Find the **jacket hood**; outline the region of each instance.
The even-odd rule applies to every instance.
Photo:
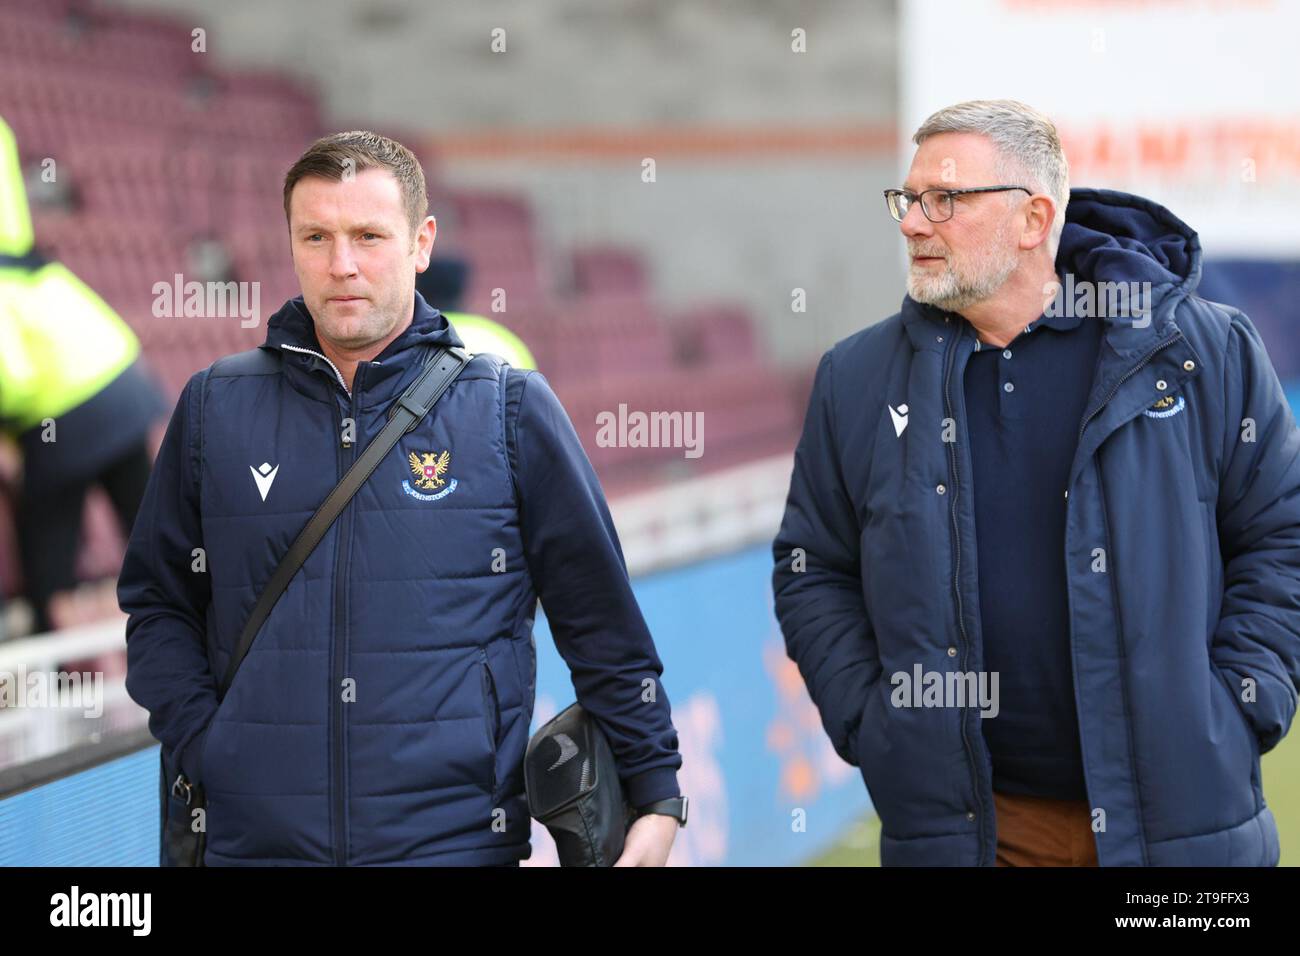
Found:
[[[1082,188],[1071,191],[1056,261],[1057,273],[1069,273],[1096,282],[1150,282],[1157,302],[1172,291],[1187,295],[1194,290],[1201,276],[1202,252],[1198,234],[1163,206],[1139,196],[1112,190]]]
[[[1150,337],[1164,334],[1175,305],[1194,291],[1201,277],[1202,251],[1197,233],[1163,206],[1142,197],[1118,191],[1089,188],[1072,188],[1055,264],[1063,283],[1072,275],[1075,282],[1151,283],[1150,300],[1154,321],[1140,327],[1113,316],[1105,316],[1110,344],[1120,354],[1142,348]],[[903,323],[916,348],[933,348],[936,340],[932,327],[942,325],[948,313],[936,306],[919,303],[905,295],[901,311]]]

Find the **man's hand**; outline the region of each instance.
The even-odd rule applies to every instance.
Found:
[[[651,813],[641,817],[635,821],[626,836],[624,850],[613,866],[620,867],[639,866],[648,867],[665,866],[679,825],[676,818],[663,814]]]

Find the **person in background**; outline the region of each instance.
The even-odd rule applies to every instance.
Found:
[[[20,449],[22,476],[19,484],[16,527],[25,592],[32,606],[36,633],[54,630],[61,622],[56,609],[58,597],[73,590],[86,493],[97,484],[107,492],[126,537],[130,534],[151,467],[150,429],[167,411],[164,399],[140,360],[140,343],[130,328],[98,295],[64,266],[37,253],[15,137],[0,118],[0,425]]]
[[[514,332],[502,324],[484,316],[457,310],[467,281],[469,265],[459,258],[432,259],[427,270],[417,276],[416,288],[429,304],[437,308],[452,323],[468,350],[475,353],[484,352],[498,355],[515,369],[537,369],[536,360],[524,341]]]

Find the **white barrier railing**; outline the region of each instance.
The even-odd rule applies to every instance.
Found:
[[[147,713],[130,699],[125,688],[124,630],[125,616],[119,614],[107,620],[60,631],[0,643],[0,682],[6,684],[0,699],[9,706],[0,706],[0,769],[58,753],[84,743],[95,742],[107,735],[147,725]],[[39,691],[43,694],[37,701],[30,700]]]
[[[610,506],[630,573],[634,576],[720,554],[774,539],[779,526],[793,466],[793,456],[786,455],[762,460],[646,492],[613,500]]]

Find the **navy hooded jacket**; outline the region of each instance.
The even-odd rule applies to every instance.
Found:
[[[539,596],[581,702],[608,734],[630,802],[634,807],[676,795],[677,740],[653,642],[632,593],[617,536],[595,474],[561,405],[540,372],[512,370],[493,355],[475,355],[427,417],[389,452],[298,572],[264,624],[223,699],[215,691],[254,602],[296,535],[352,462],[385,425],[391,404],[419,373],[431,349],[462,344],[449,323],[416,293],[412,324],[374,359],[357,365],[352,393],[322,353],[301,296],[272,316],[264,346],[282,358],[269,374],[242,374],[223,359],[192,377],[179,398],[133,530],[117,591],[127,622],[128,692],[148,713],[163,752],[206,790],[206,865],[506,864],[529,856],[530,823],[521,771],[534,701],[536,663],[532,627]],[[355,422],[354,441],[345,440],[346,419]]]
[[[1260,755],[1275,746],[1293,722],[1300,683],[1300,433],[1253,323],[1241,311],[1195,297],[1202,252],[1195,232],[1158,204],[1112,190],[1073,189],[1055,266],[1080,282],[1151,282],[1153,310],[1145,319],[1109,317],[1083,421],[1060,422],[1079,436],[1063,501],[1066,509],[1065,564],[1076,709],[1087,790],[1100,865],[1275,865],[1280,857],[1277,828],[1260,786]],[[962,317],[906,298],[899,313],[838,343],[821,359],[796,457],[784,520],[773,547],[775,606],[790,657],[797,662],[837,753],[860,769],[882,824],[881,858],[884,865],[994,865],[997,835],[988,751],[978,706],[894,706],[895,674],[977,674],[982,668],[977,553],[962,378],[973,330]],[[890,414],[905,404],[908,426],[898,435]]]

